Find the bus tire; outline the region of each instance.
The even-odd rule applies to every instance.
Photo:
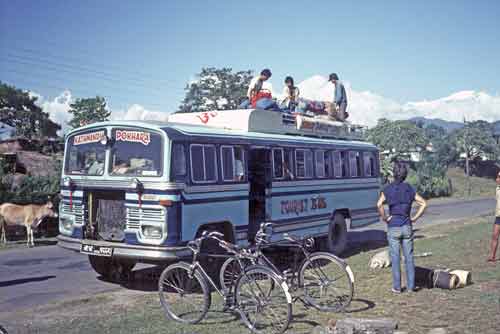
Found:
[[[200,256],[199,261],[202,266],[206,271],[209,277],[215,282],[219,282],[219,276],[220,270],[224,262],[227,258],[223,257],[209,256]],[[201,252],[205,254],[219,255],[226,254],[225,250],[219,246],[217,241],[212,239],[208,239],[203,241]],[[231,236],[227,234],[227,231],[225,231],[224,224],[220,223],[216,223],[212,224],[207,224],[200,227],[196,234],[196,237],[200,237],[204,231],[211,232],[217,231],[224,234],[224,240],[232,242]],[[212,289],[211,285],[209,288]]]
[[[332,253],[336,255],[340,255],[347,247],[347,227],[344,215],[340,213],[335,213],[335,214],[329,225],[328,236],[326,241],[327,245],[327,250]]]
[[[116,261],[108,257],[97,256],[89,255],[89,262],[94,271],[100,275],[104,278],[108,280],[121,280],[124,278],[130,278],[130,274],[132,270],[135,265],[136,264],[132,262]]]

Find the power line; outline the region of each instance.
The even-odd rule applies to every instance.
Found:
[[[33,80],[34,76],[30,73],[19,71],[12,69],[5,69],[6,72],[10,72],[22,75],[21,81],[25,82],[29,84],[42,85],[46,87],[62,91],[67,90],[73,92],[80,92],[84,93],[88,96],[94,96],[98,95],[106,98],[107,101],[111,100],[117,97],[124,97],[126,95],[117,94],[111,95],[107,94],[97,93],[87,87],[75,89],[64,86],[54,85],[49,83],[45,80]],[[166,109],[164,105],[161,105],[157,103],[153,103],[147,102],[148,103],[140,102],[130,102],[126,103],[121,103],[126,105],[139,104],[146,109],[150,107],[155,107],[159,109]],[[126,96],[129,100],[131,96]],[[13,83],[11,84],[20,85]],[[28,75],[30,76],[23,76]]]
[[[99,81],[101,84],[110,88],[131,94],[137,94],[137,90],[132,87],[121,85],[119,80],[113,80],[103,79]],[[74,74],[75,71],[70,70],[66,69],[61,69],[50,66],[44,65],[34,69],[37,70],[50,73],[50,81],[56,78],[62,74],[61,72]],[[145,95],[153,96],[157,98],[164,97],[166,93],[160,91],[148,89],[147,87],[143,87],[137,86],[142,89]],[[85,80],[80,77],[64,77],[63,80],[83,83],[84,85],[88,85],[91,80]],[[7,63],[14,63],[31,65],[31,63],[22,61],[14,60],[8,60]],[[17,71],[24,75],[28,75],[30,76],[37,75],[33,72],[29,72]],[[14,72],[14,70],[8,68],[3,71]],[[0,59],[0,62],[4,62],[5,60]],[[47,77],[42,78],[49,81]]]
[[[166,85],[170,85],[177,82],[180,86],[186,84],[179,81],[166,80],[158,78],[149,73],[140,72],[136,71],[131,71],[129,68],[125,70],[121,67],[114,64],[99,64],[99,66],[105,66],[108,73],[115,75],[123,75],[124,73],[134,77],[134,80],[138,78],[135,77],[148,77],[153,80],[159,83],[162,83]],[[17,53],[23,53],[36,56],[37,57],[49,58],[52,59],[57,58],[71,62],[75,62],[79,64],[83,64],[85,62],[82,59],[74,57],[70,57],[58,54],[52,54],[48,53],[45,55],[37,50],[23,47],[19,47],[13,48],[11,46],[10,51]],[[85,53],[93,56],[94,55],[87,51]],[[95,68],[96,66],[91,66],[85,65],[90,68]],[[83,50],[79,50],[78,52],[83,53]],[[116,70],[112,70],[113,67]]]
[[[88,75],[88,72],[91,72],[95,76],[99,77],[104,80],[108,81],[122,84],[126,81],[128,81],[130,85],[133,85],[140,88],[146,89],[149,91],[156,92],[160,94],[164,94],[164,92],[159,91],[158,88],[152,88],[151,85],[145,85],[138,82],[130,79],[126,80],[108,76],[108,75],[102,72],[94,71],[65,64],[54,62],[40,60],[27,57],[20,57],[11,55],[7,53],[4,59],[0,58],[0,61],[12,62],[24,65],[30,65],[40,67],[56,72],[64,72],[82,75]],[[180,88],[176,88],[173,90],[180,90]]]

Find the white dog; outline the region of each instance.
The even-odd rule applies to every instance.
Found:
[[[369,267],[372,269],[383,268],[388,267],[391,265],[391,261],[388,250],[385,250],[375,254],[370,260],[369,263]]]

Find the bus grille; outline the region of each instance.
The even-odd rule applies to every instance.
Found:
[[[85,206],[81,203],[75,203],[74,201],[70,207],[70,203],[62,202],[61,207],[62,213],[73,215],[75,216],[75,224],[82,225],[84,224]]]
[[[131,207],[127,207],[127,217],[126,228],[130,230],[138,230],[140,227],[140,223],[158,223],[163,224],[165,221],[165,209],[161,208],[147,208]]]

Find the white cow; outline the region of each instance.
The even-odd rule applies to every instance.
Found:
[[[26,230],[28,247],[34,246],[33,229],[38,227],[38,226],[45,217],[57,217],[57,213],[54,212],[52,202],[47,202],[46,204],[40,205],[36,205],[32,204],[28,205],[18,205],[10,203],[5,203],[0,206],[0,227],[2,231],[1,241],[6,244],[6,226],[11,225],[18,225],[25,226]]]

